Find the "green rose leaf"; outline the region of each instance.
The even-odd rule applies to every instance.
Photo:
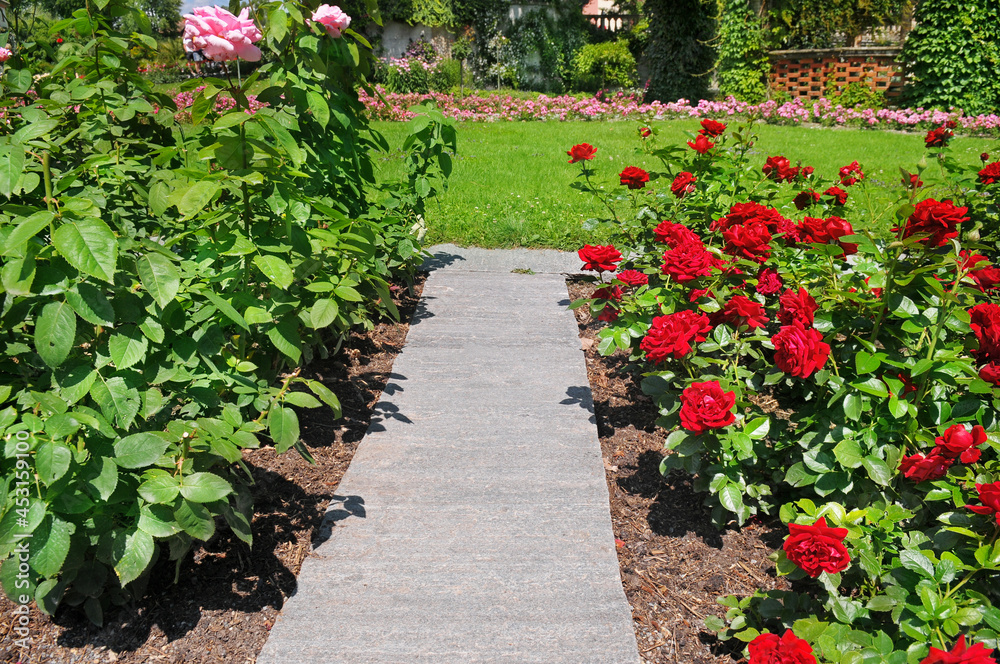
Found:
[[[61,255],[74,267],[89,275],[112,284],[117,262],[118,250],[117,240],[109,227],[99,219],[86,217],[76,220],[66,221],[55,230],[52,237],[52,242]]]
[[[49,302],[42,310],[35,327],[34,338],[36,350],[44,362],[50,367],[55,368],[62,364],[67,358],[74,344],[76,333],[76,315],[70,305],[65,302]]]
[[[125,437],[114,444],[115,455],[115,461],[121,468],[139,468],[152,465],[163,456],[169,444],[164,434],[156,432],[144,432]]]

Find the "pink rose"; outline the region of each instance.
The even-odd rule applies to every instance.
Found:
[[[0,62],[5,62],[12,56],[12,52],[8,48],[0,47]]]
[[[312,16],[312,20],[317,22],[324,26],[329,36],[333,38],[340,38],[342,31],[347,29],[352,19],[337,6],[332,6],[324,4],[318,7]]]
[[[253,44],[262,38],[262,34],[249,16],[249,8],[244,8],[238,17],[219,7],[196,7],[193,14],[184,15],[185,21],[184,39],[190,38],[198,49],[202,50],[206,58],[215,61],[227,61],[239,58],[248,61],[259,61],[261,57],[261,50]]]

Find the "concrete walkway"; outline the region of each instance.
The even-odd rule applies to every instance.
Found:
[[[296,593],[286,603],[257,662],[261,664],[455,664],[494,663],[637,664],[639,660],[630,610],[621,585],[609,513],[608,494],[585,364],[562,273],[578,271],[580,262],[575,255],[548,251],[488,251],[443,245],[432,248],[431,272],[405,344],[370,426],[328,510],[317,548],[303,564]]]

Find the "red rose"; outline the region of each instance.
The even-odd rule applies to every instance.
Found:
[[[791,167],[789,160],[785,157],[780,155],[768,157],[762,169],[762,171],[766,177],[777,182],[790,181],[794,179],[798,173],[798,169]]]
[[[642,138],[647,138],[652,134],[652,130],[647,127],[643,127],[639,129],[639,132]]]
[[[777,317],[783,325],[791,325],[797,321],[804,327],[812,326],[814,322],[814,314],[818,307],[817,303],[804,287],[800,287],[797,293],[789,288],[780,296],[779,301],[780,306]]]
[[[628,286],[636,286],[648,284],[648,275],[633,269],[625,270],[616,275],[614,278]]]
[[[803,180],[804,179],[811,177],[814,171],[814,167],[808,166],[804,166],[799,169],[799,174]]]
[[[700,242],[686,242],[666,251],[663,255],[664,262],[661,268],[662,273],[671,277],[679,283],[686,283],[699,277],[711,275],[712,270],[720,267],[720,261],[715,255],[705,249]]]
[[[995,659],[989,656],[995,651],[986,648],[982,643],[976,643],[967,649],[965,642],[966,635],[962,634],[959,638],[952,650],[947,652],[932,646],[929,655],[919,664],[998,664]]]
[[[762,267],[757,276],[756,292],[762,295],[770,295],[776,293],[781,289],[783,282],[777,271],[772,268],[766,267]]]
[[[701,238],[687,227],[682,224],[664,220],[653,229],[655,241],[666,244],[671,248],[674,248],[681,244],[693,242],[698,243],[702,242]]]
[[[908,173],[902,176],[901,183],[903,186],[914,190],[923,186],[924,185],[923,181],[919,179],[919,174]]]
[[[704,134],[699,134],[694,141],[688,141],[687,144],[695,151],[700,154],[704,154],[713,148],[716,145],[708,139]]]
[[[711,223],[710,230],[715,231],[724,231],[736,225],[744,225],[751,221],[757,221],[766,225],[769,233],[774,234],[781,232],[782,228],[790,222],[776,210],[752,201],[744,203],[739,203],[732,206],[729,213]]]
[[[875,298],[880,298],[883,290],[882,288],[876,288],[870,287],[871,292]],[[865,284],[868,286],[871,278],[870,276],[865,278]],[[851,289],[852,293],[855,289]]]
[[[582,269],[587,270],[594,270],[599,272],[608,271],[614,271],[618,262],[622,260],[622,255],[613,245],[603,246],[599,245],[595,246],[590,245],[586,245],[578,251],[578,256],[584,263]]]
[[[735,416],[732,410],[735,404],[735,392],[723,392],[718,381],[710,381],[701,383],[695,382],[683,390],[680,398],[681,404],[679,415],[683,427],[694,433],[700,433],[709,429],[727,427],[735,421]]]
[[[979,377],[983,380],[996,386],[1000,386],[1000,364],[994,363],[989,363],[980,368],[979,373]]]
[[[707,333],[711,331],[711,325],[707,316],[690,310],[683,310],[678,312],[653,318],[650,329],[640,343],[640,349],[646,352],[647,360],[653,363],[659,363],[670,357],[680,359],[692,351],[691,342],[705,341]]]
[[[571,157],[568,163],[576,163],[580,161],[591,160],[593,159],[597,149],[586,143],[575,145],[566,153]]]
[[[949,239],[957,237],[958,233],[957,226],[969,218],[964,216],[969,208],[956,206],[949,200],[939,202],[934,199],[926,199],[917,203],[914,211],[907,220],[903,234],[903,238],[914,236],[924,236],[919,241],[933,247],[943,246]]]
[[[978,173],[980,183],[987,185],[1000,182],[1000,162],[994,162],[987,165],[981,170]]]
[[[953,134],[948,128],[942,126],[928,131],[925,137],[925,147],[945,147]]]
[[[767,261],[771,254],[772,249],[770,243],[772,238],[765,224],[755,220],[742,225],[734,226],[722,232],[723,237],[726,242],[723,252],[738,257],[742,257],[762,264]]]
[[[689,302],[692,303],[703,297],[714,297],[714,293],[709,289],[692,289],[689,294]]]
[[[789,523],[790,534],[783,546],[787,559],[805,571],[809,576],[816,578],[824,571],[831,574],[841,572],[849,566],[850,558],[843,541],[849,531],[844,528],[827,528],[825,517],[820,517],[812,526]]]
[[[959,459],[964,463],[973,463],[978,460],[980,452],[978,448],[987,441],[987,435],[984,428],[980,425],[974,425],[970,433],[963,424],[957,424],[948,428],[943,435],[935,439],[935,447],[931,454],[937,454],[953,459]]]
[[[997,288],[1000,283],[1000,269],[993,266],[989,266],[975,270],[969,271],[969,276],[973,279],[982,291],[991,290]]]
[[[756,637],[748,644],[749,657],[749,664],[816,664],[817,660],[808,642],[795,636],[789,628],[780,639],[776,634],[768,633],[763,633]]]
[[[832,186],[825,191],[824,195],[832,197],[832,204],[841,206],[845,205],[848,198],[848,192],[836,186]]]
[[[698,180],[694,175],[688,172],[680,172],[675,178],[671,185],[671,191],[676,198],[681,198],[690,193],[694,192],[696,188],[694,183]]]
[[[803,242],[825,244],[832,238],[827,231],[826,219],[810,217],[804,217],[797,227],[799,240]]]
[[[793,201],[792,201],[798,210],[802,210],[820,201],[820,193],[813,191],[802,191],[794,197]]]
[[[723,134],[727,126],[727,125],[708,118],[701,120],[701,125],[702,129],[698,133],[708,137],[717,137]]]
[[[614,301],[620,301],[623,296],[623,291],[621,287],[617,285],[612,286],[608,286],[594,290],[592,297],[596,299],[602,299]]]
[[[839,169],[841,183],[846,186],[850,186],[864,179],[864,175],[857,161],[853,161],[852,163]]]
[[[616,321],[619,317],[620,313],[615,305],[608,303],[602,310],[598,317],[598,321],[610,323]]]
[[[971,318],[970,327],[979,342],[979,349],[972,351],[982,363],[1000,361],[1000,305],[989,303],[982,303],[970,308],[969,313]]]
[[[800,321],[796,321],[791,324],[783,327],[773,336],[772,340],[775,350],[774,360],[779,369],[788,374],[802,378],[807,378],[824,365],[830,354],[830,346],[823,341],[823,335],[813,328],[805,328]]]
[[[980,154],[980,157],[981,161],[985,163],[985,162],[989,161],[990,156],[989,154],[984,152]]]
[[[848,255],[852,255],[857,253],[858,246],[856,243],[840,242],[839,238],[854,234],[852,225],[844,219],[836,216],[832,216],[825,219],[826,232],[831,239],[838,241],[844,253],[841,257]]]
[[[913,455],[901,458],[900,469],[905,477],[919,483],[924,481],[940,479],[946,475],[954,460],[940,454],[932,453],[926,457],[922,454],[918,453]]]
[[[994,515],[999,526],[1000,524],[1000,482],[995,482],[990,484],[976,484],[976,488],[979,498],[983,505],[966,505],[967,508],[976,513],[984,515]]]
[[[723,309],[713,315],[711,319],[713,324],[726,323],[737,329],[745,325],[750,329],[761,328],[765,327],[768,319],[762,306],[758,303],[742,295],[736,295],[729,300]]]
[[[631,190],[641,189],[645,187],[645,183],[649,181],[649,176],[647,172],[637,167],[629,166],[624,169],[620,174],[620,183],[626,186]]]

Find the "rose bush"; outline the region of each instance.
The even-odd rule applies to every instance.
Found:
[[[754,126],[706,126],[685,145],[663,146],[648,136],[640,147],[662,164],[641,190],[609,194],[613,186],[598,187],[596,168],[584,167],[576,187],[599,198],[608,218],[589,222],[607,226],[620,273],[599,276],[604,285],[623,286],[620,299],[592,298],[576,301],[608,324],[598,333],[600,353],[625,353],[640,370],[642,389],[654,399],[668,434],[662,470],[691,472],[719,526],[759,515],[787,522],[790,533],[775,557],[778,572],[794,580],[793,589],[719,600],[727,607],[726,620],[705,620],[722,637],[752,642],[751,661],[797,661],[776,655],[779,632],[808,643],[801,653],[828,662],[916,664],[929,657],[953,657],[951,648],[968,636],[978,653],[997,646],[1000,623],[995,580],[1000,568],[998,535],[1000,366],[1000,305],[996,304],[996,247],[984,242],[998,226],[996,202],[1000,184],[948,156],[948,132],[933,132],[924,161],[906,169],[893,205],[873,209],[864,166],[856,160],[833,173],[821,173],[779,155],[753,158]],[[694,147],[711,133],[712,148],[702,152]]]

